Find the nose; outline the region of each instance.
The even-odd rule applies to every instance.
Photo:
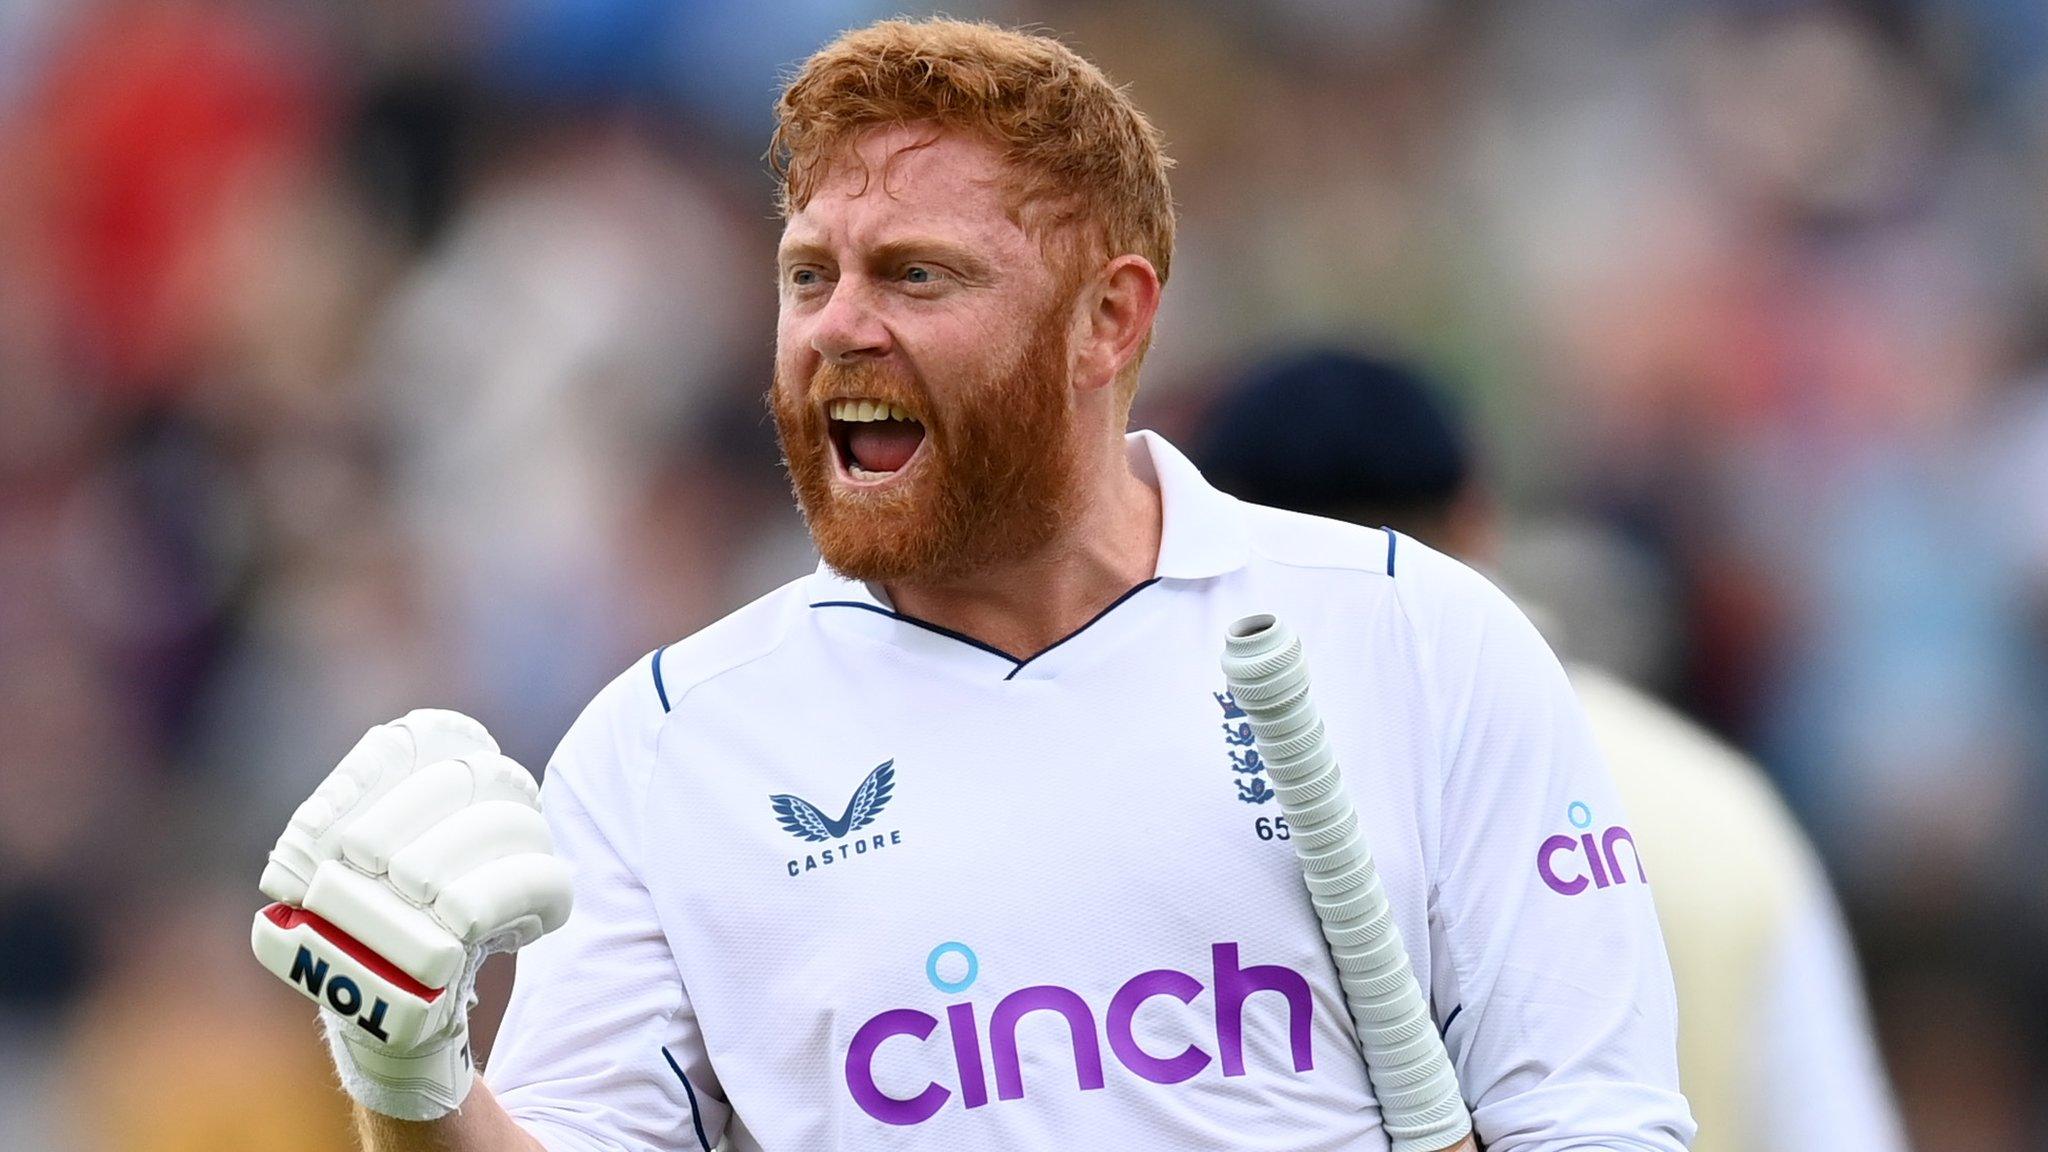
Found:
[[[886,356],[892,348],[892,334],[875,308],[868,292],[859,278],[847,276],[837,284],[826,302],[814,316],[809,341],[814,350],[827,361],[842,364]]]

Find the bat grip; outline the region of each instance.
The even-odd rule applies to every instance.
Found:
[[[1299,638],[1275,616],[1259,615],[1243,618],[1228,628],[1222,665],[1236,705],[1248,718],[1260,758],[1293,832],[1292,842],[1336,968],[1394,1152],[1447,1152],[1470,1144],[1471,1122],[1446,1050],[1430,1016],[1335,759],[1334,750],[1310,694],[1308,670]]]

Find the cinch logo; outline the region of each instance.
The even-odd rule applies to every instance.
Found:
[[[893,759],[876,766],[856,790],[839,818],[835,821],[809,802],[792,794],[775,794],[769,798],[783,829],[804,842],[835,843],[833,847],[786,862],[790,877],[902,842],[900,829],[847,840],[849,834],[861,831],[874,822],[893,795]]]
[[[1270,965],[1240,967],[1237,943],[1212,945],[1216,1054],[1192,1044],[1168,1056],[1145,1051],[1134,1036],[1132,1022],[1142,1003],[1164,995],[1191,1004],[1205,989],[1198,977],[1173,969],[1151,970],[1132,977],[1111,996],[1103,1029],[1112,1053],[1127,1070],[1152,1083],[1170,1085],[1190,1080],[1216,1060],[1224,1077],[1245,1076],[1242,1017],[1246,1000],[1256,992],[1277,992],[1287,1000],[1291,1062],[1296,1073],[1313,1070],[1310,1036],[1313,1000],[1307,979],[1289,967]],[[997,1100],[1021,1100],[1025,1095],[1017,1038],[1018,1021],[1032,1012],[1053,1012],[1063,1017],[1072,1041],[1078,1086],[1081,1092],[1105,1088],[1105,1071],[1095,1011],[1078,992],[1058,985],[1040,985],[1014,990],[995,1004],[986,1036],[993,1059]],[[926,1043],[941,1021],[917,1009],[897,1008],[878,1013],[855,1031],[844,1064],[845,1080],[855,1102],[871,1117],[892,1125],[916,1125],[934,1116],[955,1094],[954,1088],[933,1081],[911,1097],[892,1097],[879,1088],[874,1075],[878,1054],[886,1043]],[[945,1019],[963,1108],[975,1110],[990,1103],[982,1051],[983,1036],[972,1001],[947,1005]],[[964,992],[978,979],[978,958],[965,944],[949,941],[930,952],[925,970],[933,986],[950,996]],[[942,977],[939,966],[950,958],[964,961],[964,974],[951,981]]]
[[[1618,844],[1627,843],[1639,882],[1648,883],[1640,856],[1629,829],[1619,825],[1610,826],[1596,836],[1591,830],[1594,817],[1588,805],[1575,800],[1568,806],[1567,817],[1574,828],[1582,830],[1578,836],[1563,834],[1549,836],[1539,847],[1536,860],[1537,869],[1545,884],[1562,895],[1575,896],[1590,887],[1601,889],[1628,882],[1617,852]]]

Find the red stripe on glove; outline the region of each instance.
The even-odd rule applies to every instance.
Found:
[[[309,911],[280,903],[274,903],[263,909],[263,914],[282,929],[289,930],[303,924],[369,971],[407,993],[429,1004],[438,999],[444,990],[428,987],[327,920]]]

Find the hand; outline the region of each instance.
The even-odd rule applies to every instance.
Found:
[[[458,1107],[475,1079],[466,1034],[476,970],[490,952],[516,950],[563,924],[572,906],[569,869],[554,854],[533,777],[503,754],[480,723],[457,712],[422,709],[370,730],[292,817],[270,856],[259,887],[276,902],[256,914],[251,945],[264,966],[322,1007],[330,1045],[349,1093],[370,1110],[405,1120],[434,1120]]]

